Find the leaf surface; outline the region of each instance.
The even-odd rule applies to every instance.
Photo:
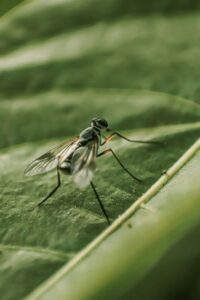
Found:
[[[49,149],[63,141],[77,135],[90,124],[90,120],[97,115],[107,119],[111,128],[131,138],[164,141],[164,147],[129,143],[120,139],[113,139],[108,146],[113,148],[127,168],[144,181],[140,185],[123,172],[113,157],[108,155],[97,160],[97,170],[94,180],[99,194],[112,221],[122,214],[163,175],[199,137],[200,132],[199,83],[199,36],[200,20],[198,11],[187,14],[178,14],[189,7],[187,3],[175,5],[174,1],[154,0],[150,5],[145,1],[138,2],[117,0],[95,1],[36,0],[24,1],[9,11],[10,7],[21,1],[13,0],[0,3],[0,13],[8,11],[0,20],[0,231],[0,293],[4,299],[17,300],[27,296],[40,286],[45,298],[51,290],[55,300],[67,292],[61,281],[57,282],[55,288],[46,289],[45,281],[64,265],[75,257],[107,228],[107,223],[91,190],[80,191],[74,185],[70,177],[62,176],[62,186],[52,198],[42,207],[38,209],[37,204],[56,184],[56,176],[54,172],[36,177],[24,178],[23,173],[26,165]],[[155,205],[159,212],[159,220],[146,211],[138,211],[130,223],[142,225],[127,229],[126,225],[105,241],[114,261],[125,254],[128,259],[115,264],[117,272],[112,269],[110,275],[100,272],[91,291],[90,277],[93,273],[81,271],[82,266],[77,265],[73,272],[65,277],[67,287],[74,275],[86,289],[76,297],[96,297],[100,289],[99,297],[111,295],[115,298],[114,280],[123,295],[137,294],[143,300],[144,295],[138,292],[142,280],[150,282],[147,277],[172,245],[196,226],[196,215],[199,209],[196,199],[196,180],[193,176],[199,163],[196,157],[185,165],[187,173],[183,170],[158,193]],[[103,244],[87,257],[94,260],[94,271],[104,257]],[[128,279],[126,285],[122,274],[129,273],[127,263],[133,264],[132,283]],[[200,6],[190,1],[190,11]],[[174,8],[177,13],[161,15],[156,12],[171,12]],[[68,293],[80,292],[71,285]],[[168,213],[174,227],[165,220]],[[82,267],[90,269],[86,259]],[[129,248],[126,238],[134,241]],[[112,255],[119,245],[119,255]],[[176,284],[182,286],[182,281],[177,277]],[[184,198],[178,188],[183,185]],[[145,251],[149,253],[142,264]],[[120,233],[124,231],[128,233],[123,238]],[[191,250],[196,247],[193,239]],[[154,220],[160,229],[154,228]],[[140,236],[146,236],[145,241],[141,240]],[[131,257],[129,249],[134,248]],[[152,285],[157,281],[156,274]],[[172,207],[169,197],[174,201]],[[168,234],[174,228],[174,234]],[[109,244],[113,238],[115,244]],[[139,273],[140,262],[142,267]]]

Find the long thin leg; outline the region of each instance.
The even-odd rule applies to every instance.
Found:
[[[61,185],[60,176],[59,170],[57,167],[57,177],[58,181],[56,186],[42,201],[37,205],[40,206],[46,201],[47,201],[47,199],[51,197],[56,191],[60,186]]]
[[[93,190],[97,200],[98,200],[99,204],[106,219],[109,225],[111,224],[111,223],[108,216],[106,211],[100,198],[92,181],[91,180],[90,184]]]
[[[112,154],[120,165],[131,177],[139,182],[142,182],[142,180],[133,175],[123,164],[115,153],[110,147],[109,149],[107,149],[104,151],[98,154],[97,157],[99,157],[106,154],[106,153],[111,152]]]
[[[154,141],[150,141],[134,140],[130,139],[124,136],[117,132],[113,132],[111,135],[105,138],[104,142],[101,143],[101,145],[103,145],[110,141],[115,135],[119,136],[120,138],[124,139],[129,142],[140,143],[149,144],[162,145],[163,147],[164,143],[162,142]]]

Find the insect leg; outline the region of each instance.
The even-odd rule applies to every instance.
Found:
[[[142,180],[133,175],[123,164],[115,153],[111,148],[107,149],[105,151],[101,152],[96,156],[99,157],[106,154],[106,153],[111,152],[112,154],[120,165],[124,170],[125,171],[134,179],[138,181],[138,182],[142,182]]]
[[[42,201],[37,205],[40,206],[46,201],[47,201],[47,199],[51,197],[56,191],[60,186],[61,184],[60,175],[58,167],[57,168],[57,179],[58,181],[56,186]]]
[[[92,181],[91,180],[90,184],[93,190],[97,200],[98,200],[100,206],[107,221],[110,226],[111,223],[108,216],[106,211],[100,198]]]
[[[121,138],[129,142],[139,143],[150,144],[160,145],[164,145],[164,143],[162,142],[154,141],[150,141],[134,140],[130,139],[124,136],[117,132],[113,132],[110,136],[106,137],[103,143],[100,144],[103,145],[110,141],[115,135],[116,135]]]

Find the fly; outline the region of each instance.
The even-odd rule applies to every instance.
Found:
[[[48,172],[54,169],[57,169],[57,184],[53,189],[38,205],[40,206],[52,196],[61,185],[60,172],[72,176],[73,179],[78,188],[83,189],[90,185],[105,217],[109,225],[111,223],[100,197],[92,180],[96,167],[95,162],[96,158],[100,157],[108,153],[111,153],[119,164],[128,175],[138,182],[142,182],[142,180],[133,175],[124,165],[112,149],[110,148],[103,151],[99,151],[99,148],[107,143],[115,136],[117,136],[129,142],[156,144],[160,144],[159,142],[149,141],[133,140],[126,137],[117,132],[113,132],[107,137],[102,136],[102,131],[111,131],[106,120],[102,118],[98,117],[92,119],[91,126],[82,131],[80,135],[69,141],[66,141],[47,152],[32,162],[25,168],[25,176],[32,176]]]

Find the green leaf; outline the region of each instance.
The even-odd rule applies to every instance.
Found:
[[[22,42],[26,41],[27,36],[34,41],[42,38],[46,36],[50,36],[68,30],[83,26],[88,26],[100,21],[107,21],[112,20],[114,16],[119,18],[132,15],[134,17],[138,14],[162,12],[179,12],[191,10],[196,10],[200,8],[199,3],[194,0],[188,1],[184,0],[180,3],[176,3],[172,0],[152,0],[151,3],[142,0],[138,2],[134,2],[130,0],[109,0],[85,0],[84,3],[80,0],[68,1],[64,1],[52,0],[49,2],[38,0],[34,0],[30,1],[24,1],[23,5],[20,8],[9,15],[9,19],[5,21],[5,25],[11,27],[15,28],[18,34],[14,35],[11,33],[7,32],[7,38],[3,28],[1,37],[2,39],[6,46],[13,43],[17,45]],[[3,13],[18,3],[23,2],[23,0],[10,0],[9,2],[5,0],[1,0],[0,7],[0,12]],[[51,18],[55,20],[56,18],[56,22],[51,22]],[[31,36],[28,34],[31,30]],[[33,21],[34,23],[34,31],[33,28]],[[2,48],[4,49],[4,43]]]
[[[0,17],[11,10],[12,9],[19,4],[25,0],[10,0],[9,2],[5,0],[1,0],[0,7]]]
[[[135,17],[135,9],[131,10],[132,6],[127,6],[126,10],[120,9],[124,1],[120,1],[120,6],[114,5],[114,1],[90,1],[86,3],[81,1],[44,1],[36,0],[27,2],[2,20],[0,30],[0,70],[1,94],[5,97],[11,96],[15,98],[19,94],[31,94],[46,91],[52,88],[72,89],[93,87],[100,88],[123,88],[150,89],[179,95],[199,102],[199,87],[197,78],[199,74],[199,43],[198,32],[194,35],[194,28],[200,28],[200,19],[198,13],[185,15],[165,16],[155,15],[151,16]]]
[[[121,299],[132,299],[145,300],[149,299],[149,295],[156,300],[162,299],[165,300],[169,299],[169,294],[171,299],[176,299],[180,295],[184,295],[185,298],[198,300],[200,296],[198,276],[199,268],[199,260],[200,246],[198,238],[200,228],[199,224],[187,233],[171,247],[166,252],[158,262],[154,264],[151,269],[138,283],[132,284],[131,288]]]
[[[89,116],[94,115],[95,109],[93,98],[103,97],[105,102],[99,102],[98,112],[104,115],[112,121],[111,126],[117,129],[126,128],[130,130],[124,133],[130,137],[148,140],[161,140],[166,142],[165,147],[133,144],[117,139],[109,143],[127,166],[136,175],[145,181],[141,186],[124,174],[112,157],[105,157],[97,162],[98,169],[94,181],[98,183],[97,188],[111,219],[114,220],[121,214],[144,192],[161,176],[162,171],[170,167],[199,135],[200,129],[200,122],[183,123],[191,118],[198,119],[199,110],[196,104],[177,97],[157,93],[141,92],[134,92],[113,91],[102,97],[103,93],[85,92],[70,101],[70,97],[58,102],[54,101],[53,108],[63,110],[63,105],[74,105],[70,115],[74,120],[66,120],[67,128],[72,124],[78,134],[81,127],[87,126],[86,117],[89,122]],[[38,202],[56,184],[56,173],[52,173],[36,177],[28,178],[23,178],[23,171],[27,163],[61,141],[52,140],[44,142],[24,144],[9,148],[2,149],[0,159],[1,218],[0,233],[2,244],[55,250],[62,254],[70,255],[78,252],[102,232],[108,225],[92,193],[89,189],[83,192],[78,190],[67,176],[62,176],[63,185],[57,193],[47,204],[40,208],[36,207]],[[30,119],[27,128],[27,135],[35,133],[35,139],[41,140],[39,128],[43,128],[40,123],[31,121],[30,115],[23,113],[29,111],[26,105],[20,105],[20,100],[11,101],[10,110],[13,114],[13,119],[17,121],[20,113],[22,121],[26,117]],[[32,109],[32,115],[39,121],[38,114],[45,111],[48,117],[48,107],[52,107],[53,96],[45,94],[43,104],[39,105],[35,99],[27,103]],[[26,278],[28,271],[32,279],[31,284],[32,289],[43,281],[44,277],[35,279],[31,276],[34,265],[29,264],[25,273],[20,270],[21,278]],[[18,296],[17,288],[13,287],[15,298],[28,294],[31,290],[29,285],[24,285]],[[65,129],[64,115],[63,121],[59,123],[59,119],[54,123],[61,131]],[[153,128],[140,128],[148,124],[154,120],[158,125]],[[44,127],[50,137],[51,122],[47,122]],[[53,273],[51,266],[46,268],[46,278]],[[159,111],[163,119],[153,120]],[[174,113],[181,124],[174,125]],[[75,122],[81,112],[82,122]],[[168,119],[163,117],[168,109]],[[22,134],[21,143],[27,137]],[[113,106],[116,110],[116,114],[112,115]],[[84,112],[84,106],[87,100],[88,105]],[[23,126],[19,125],[19,132],[23,130]],[[38,271],[43,268],[39,263]],[[137,126],[141,129],[131,129]],[[49,114],[53,116],[51,109]],[[10,285],[10,279],[6,284]]]
[[[107,223],[91,190],[79,191],[69,177],[62,175],[62,186],[52,198],[42,207],[38,209],[37,204],[56,184],[55,172],[27,179],[23,175],[26,165],[35,158],[59,143],[78,134],[89,125],[92,117],[99,115],[106,118],[111,128],[136,139],[165,141],[165,146],[134,144],[118,139],[113,140],[108,146],[114,149],[128,169],[144,180],[143,184],[138,184],[120,169],[113,157],[109,156],[97,160],[97,169],[94,180],[102,200],[111,220],[119,222],[118,216],[128,212],[131,205],[156,182],[169,167],[200,137],[200,115],[199,100],[199,84],[197,79],[199,74],[199,39],[193,28],[199,28],[199,12],[188,15],[151,15],[135,16],[136,12],[170,11],[175,3],[155,0],[151,5],[142,2],[116,0],[98,1],[89,0],[57,1],[26,0],[3,16],[0,21],[0,206],[0,294],[3,299],[16,300],[39,293],[48,298],[51,291],[53,299],[77,294],[79,299],[115,297],[130,291],[136,292],[137,288],[165,253],[177,241],[195,227],[199,209],[197,201],[196,181],[199,161],[195,157],[151,200],[149,210],[140,210],[131,217],[127,228],[125,224],[114,232],[79,264],[74,264],[80,258],[80,252],[107,232]],[[63,266],[64,270],[73,264],[74,270],[63,274],[64,289],[56,271]],[[188,7],[186,2],[181,7],[176,3],[177,12]],[[96,273],[98,268],[98,278],[90,270],[90,259]],[[72,279],[79,283],[80,289],[71,284]],[[175,283],[183,285],[178,275]],[[192,2],[190,9],[199,7]],[[131,275],[127,280],[126,273]],[[170,95],[165,92],[182,96]],[[103,248],[108,242],[108,248]]]
[[[192,152],[195,156],[161,191],[150,200],[149,205],[145,211],[141,207],[131,218],[131,213],[135,210],[130,208],[130,213],[126,212],[127,216],[119,218],[112,226],[83,251],[69,264],[64,267],[31,295],[27,299],[31,300],[38,299],[54,299],[58,294],[60,299],[79,299],[83,300],[98,299],[118,299],[127,289],[136,284],[141,277],[154,265],[172,244],[185,234],[188,230],[199,222],[200,210],[199,197],[200,147],[200,138]],[[129,215],[128,222],[124,222]],[[154,185],[155,189],[158,187]]]
[[[61,267],[70,257],[66,255],[51,251],[42,249],[38,249],[35,247],[31,248],[19,246],[10,246],[0,245],[0,286],[1,296],[4,299],[15,299],[13,298],[20,299],[24,294],[24,284],[27,290],[32,290],[35,286],[41,282],[51,274]]]
[[[61,137],[65,139],[69,136],[78,134],[83,128],[88,126],[92,117],[99,115],[103,116],[108,119],[110,126],[113,130],[130,130],[138,128],[149,128],[149,132],[154,131],[151,127],[163,126],[177,124],[177,128],[181,125],[184,132],[184,124],[191,123],[200,121],[200,112],[198,104],[186,100],[182,98],[161,93],[157,93],[149,91],[129,90],[91,89],[69,92],[53,91],[35,96],[23,97],[16,98],[13,100],[0,100],[1,135],[0,146],[3,147],[24,142],[28,142]],[[162,133],[167,133],[168,129]]]

